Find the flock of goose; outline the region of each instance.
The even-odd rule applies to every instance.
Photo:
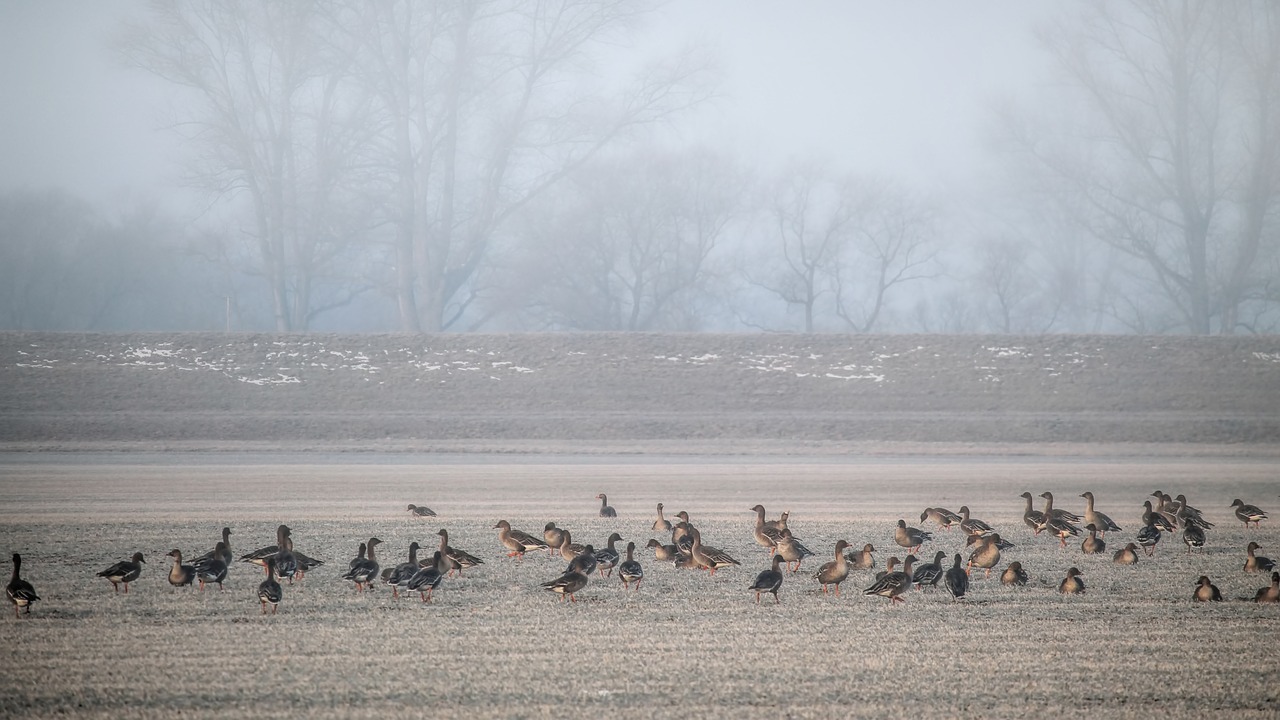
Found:
[[[893,540],[908,553],[904,561],[892,556],[863,594],[888,598],[892,604],[905,601],[902,595],[911,588],[943,586],[956,600],[965,597],[973,569],[983,570],[986,578],[1014,545],[963,506],[956,513],[936,506],[924,509],[920,522],[933,522],[942,530],[957,528],[966,536],[967,562],[956,552],[949,567],[944,565],[945,551],[937,551],[931,562],[920,563],[916,555],[934,535],[898,519]],[[564,572],[540,586],[573,602],[594,575],[611,578],[615,569],[624,589],[638,589],[645,575],[632,541],[620,552],[621,535],[612,532],[601,548],[575,542],[569,530],[549,521],[539,536],[516,529],[504,519],[493,526],[508,557],[523,558],[526,553],[545,551],[568,562]],[[383,568],[377,560],[378,537],[363,541],[341,577],[361,593],[379,583],[392,587],[393,597],[416,592],[427,603],[444,579],[484,561],[449,544],[448,530],[439,530],[440,544],[430,558],[418,559],[419,543],[410,543],[407,562]],[[1205,545],[1207,531],[1215,526],[1181,494],[1173,498],[1157,489],[1145,503],[1137,538],[1113,554],[1114,563],[1131,566],[1139,561],[1138,547],[1149,557],[1164,534],[1179,533],[1188,553]],[[1032,494],[1025,491],[1024,523],[1037,536],[1045,532],[1066,547],[1067,539],[1080,537],[1083,554],[1105,553],[1105,533],[1123,530],[1108,515],[1095,509],[1093,493],[1085,491],[1083,516],[1053,506],[1053,493],[1042,493],[1043,509],[1035,509]],[[773,594],[776,603],[786,575],[797,573],[804,559],[815,555],[791,532],[787,511],[775,520],[767,520],[764,506],[755,505],[754,540],[771,554],[771,563],[748,588],[759,603],[763,594]],[[675,524],[664,516],[664,505],[658,502],[654,532],[671,532],[671,543],[649,539],[656,560],[714,575],[719,569],[742,564],[725,551],[704,543],[701,531],[690,522],[688,512],[677,512]],[[263,614],[276,612],[284,594],[281,580],[291,584],[325,563],[295,550],[290,527],[279,525],[275,544],[241,556],[239,560],[262,566],[265,577],[256,590]],[[173,561],[167,578],[173,587],[222,585],[233,560],[228,527],[212,550],[186,563],[177,548],[167,554]],[[822,564],[812,576],[825,592],[838,594],[853,570],[873,570],[875,547],[869,543],[855,551],[843,538],[835,543],[833,559]],[[1275,562],[1258,554],[1259,544],[1251,541],[1246,548],[1245,573],[1271,572],[1271,585],[1256,591],[1255,602],[1280,603],[1280,573]],[[13,554],[13,575],[5,591],[18,616],[40,598],[32,585],[21,577],[21,555]],[[96,573],[119,591],[140,577],[145,561],[141,552]],[[1237,518],[1256,530],[1268,515],[1260,509],[1237,499],[1231,505]],[[1086,588],[1079,568],[1071,567],[1057,587],[1062,594],[1083,594]],[[1207,576],[1200,576],[1192,596],[1195,601],[1221,601],[1221,594]],[[999,577],[1004,585],[1025,585],[1029,577],[1019,561],[1011,561]],[[409,504],[411,517],[428,518],[437,515],[427,507]],[[599,494],[601,518],[617,518],[605,495]]]

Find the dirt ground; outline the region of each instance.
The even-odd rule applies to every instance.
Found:
[[[0,333],[0,450],[344,450],[350,452],[442,452],[858,455],[889,444],[890,455],[948,443],[947,454],[969,445],[1041,445],[1158,444],[1280,446],[1280,337],[978,336],[879,336],[575,334],[571,335],[113,335]]]
[[[1059,457],[1045,449],[1023,456],[582,457],[312,453],[0,453],[0,547],[24,553],[23,574],[42,596],[31,616],[0,621],[0,716],[79,716],[559,717],[907,716],[1006,717],[1059,709],[1121,717],[1274,716],[1280,701],[1279,607],[1244,602],[1266,579],[1242,572],[1245,542],[1256,539],[1273,558],[1280,550],[1275,522],[1247,532],[1227,508],[1234,497],[1272,507],[1280,487],[1280,459],[1242,456]],[[1008,588],[976,576],[968,601],[956,603],[941,590],[914,591],[901,608],[858,592],[872,583],[869,572],[854,571],[839,597],[821,595],[811,575],[839,538],[877,546],[877,567],[902,551],[891,538],[898,517],[917,525],[924,506],[964,504],[1016,542],[999,566],[1019,559],[1033,576],[1027,588]],[[537,585],[559,573],[564,562],[531,555],[522,561],[502,556],[493,524],[502,517],[531,532],[551,520],[597,546],[612,530],[643,547],[659,500],[670,514],[686,509],[705,537],[743,562],[712,576],[662,565],[643,552],[646,579],[638,592],[624,592],[616,578],[593,578],[575,604],[561,603]],[[270,543],[279,521],[293,526],[298,549],[328,562],[286,591],[278,616],[261,617],[254,590],[261,576],[247,563],[233,566],[225,591],[173,591],[165,580],[167,551],[204,552],[228,524],[236,554]],[[444,584],[433,603],[393,598],[384,587],[363,598],[338,578],[361,539],[381,537],[384,564],[402,561],[411,540],[433,548],[443,526],[452,544],[482,557],[484,564]],[[1155,489],[1184,494],[1217,524],[1205,549],[1189,556],[1177,536],[1165,536],[1154,555],[1129,568],[1110,563],[1111,550],[1132,539],[1145,498]],[[1022,526],[1020,491],[1053,491],[1059,505],[1080,512],[1086,488],[1125,530],[1107,535],[1105,556],[1083,556],[1077,539],[1064,548]],[[780,604],[756,604],[746,585],[769,563],[750,533],[757,501],[773,515],[790,509],[792,530],[817,554],[784,582]],[[148,568],[125,596],[93,573],[136,551],[144,552]],[[1208,608],[1189,601],[1198,575],[1209,574],[1228,600]],[[1082,568],[1088,593],[1065,599],[1055,589],[1066,568]],[[922,554],[962,552],[960,534],[935,529]],[[435,508],[440,517],[416,522],[402,510],[409,501]],[[606,492],[619,518],[597,518],[598,492]]]

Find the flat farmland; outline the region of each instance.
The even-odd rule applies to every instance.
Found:
[[[9,453],[0,456],[0,546],[24,554],[23,574],[42,596],[29,617],[0,621],[0,716],[55,716],[553,717],[929,716],[998,717],[1057,711],[1123,717],[1275,717],[1280,703],[1280,611],[1246,601],[1267,579],[1241,571],[1249,539],[1274,558],[1280,551],[1275,519],[1247,532],[1227,507],[1235,497],[1272,509],[1280,488],[1280,460],[1270,454],[1173,452],[1061,456],[1044,446],[1024,454],[997,456],[620,456],[267,453]],[[901,607],[863,594],[871,573],[853,571],[841,597],[823,596],[811,576],[839,538],[876,545],[878,569],[889,555],[906,555],[891,539],[898,517],[935,532],[920,554],[963,552],[962,536],[919,523],[924,506],[969,507],[1016,543],[999,565],[1020,560],[1032,576],[1027,587],[1009,588],[976,575],[968,600],[955,603],[942,589],[913,591]],[[575,540],[599,545],[613,530],[643,547],[658,503],[689,513],[707,541],[743,562],[714,575],[672,568],[643,551],[645,579],[638,592],[624,592],[616,578],[594,578],[572,604],[538,588],[562,570],[564,562],[530,554],[523,561],[503,556],[493,525],[500,518],[532,533],[549,521],[572,530]],[[254,592],[262,573],[244,562],[233,565],[224,592],[169,588],[165,553],[176,547],[189,556],[209,550],[227,524],[236,555],[272,542],[281,521],[293,527],[297,549],[328,563],[286,590],[278,616],[261,616]],[[378,536],[383,565],[403,561],[411,540],[433,549],[439,528],[485,563],[445,582],[432,603],[393,598],[385,586],[363,597],[338,578],[361,540]],[[1177,535],[1164,536],[1154,556],[1128,568],[1111,564],[1110,553],[1135,536],[1144,500],[1155,489],[1184,494],[1216,524],[1206,548],[1189,556]],[[1125,530],[1107,535],[1105,555],[1083,556],[1078,538],[1062,550],[1054,539],[1033,536],[1021,521],[1023,491],[1053,491],[1058,505],[1081,513],[1085,489]],[[793,532],[817,554],[784,581],[780,604],[757,604],[746,588],[768,560],[752,538],[753,504],[763,503],[771,516],[790,509]],[[138,551],[148,564],[129,594],[117,594],[95,572]],[[1228,600],[1208,608],[1189,599],[1199,574],[1210,575]],[[1082,597],[1060,597],[1055,587],[1069,566],[1081,568],[1088,592]],[[403,510],[409,502],[433,507],[440,517],[414,521]],[[594,495],[605,491],[620,517],[599,519]]]

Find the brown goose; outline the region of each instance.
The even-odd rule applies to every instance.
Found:
[[[500,543],[509,551],[507,556],[523,558],[525,553],[534,550],[547,549],[546,543],[535,538],[531,535],[522,531],[512,529],[509,522],[504,519],[494,525],[492,529],[498,529]]]
[[[97,577],[105,577],[113,586],[114,590],[118,593],[120,584],[124,585],[125,594],[128,594],[128,584],[139,577],[144,563],[142,552],[135,552],[130,560],[118,562],[97,573]]]
[[[824,594],[828,593],[828,586],[834,586],[834,594],[838,597],[840,593],[840,585],[849,575],[849,564],[843,553],[848,546],[848,541],[841,539],[835,544],[834,559],[821,565],[813,577],[820,582]]]
[[[944,508],[938,507],[928,507],[921,513],[920,522],[933,521],[943,530],[949,530],[953,527],[957,526],[963,519],[961,516]]]
[[[1134,543],[1128,543],[1125,547],[1117,551],[1113,557],[1113,563],[1121,565],[1134,565],[1138,563],[1139,557],[1137,551],[1137,545]]]
[[[170,584],[175,587],[187,586],[191,586],[195,580],[196,576],[196,572],[192,565],[182,565],[182,555],[179,549],[173,549],[165,556],[174,558],[168,577]]]
[[[413,504],[407,504],[407,511],[412,517],[417,518],[435,517],[436,513],[429,508],[424,506],[420,506]]]
[[[266,574],[266,579],[259,584],[257,595],[261,604],[262,614],[266,614],[268,605],[270,605],[272,615],[276,614],[283,595],[283,590],[276,578],[275,557],[268,557],[263,561]]]
[[[779,537],[776,554],[781,555],[787,563],[788,571],[792,573],[798,572],[800,566],[804,558],[814,555],[810,550],[794,537],[789,529],[784,529],[779,532]],[[790,565],[795,562],[794,568]]]
[[[544,527],[543,537],[548,549],[549,557],[554,557],[554,554],[559,551],[564,542],[564,531],[556,526],[555,522],[548,522]]]
[[[483,561],[473,555],[449,545],[449,535],[447,529],[441,528],[437,534],[441,537],[439,550],[449,565],[448,576],[456,571],[460,577],[463,569],[483,564]]]
[[[1006,586],[1025,586],[1028,580],[1028,574],[1023,568],[1021,562],[1015,561],[1010,563],[1003,572],[1001,576],[1001,583]]]
[[[1243,570],[1247,573],[1253,573],[1269,571],[1275,569],[1275,562],[1269,558],[1256,555],[1255,551],[1261,548],[1259,544],[1251,541],[1246,548],[1247,555]]]
[[[701,568],[708,569],[713,576],[717,569],[741,564],[723,550],[702,544],[700,531],[695,528],[690,528],[692,540],[691,555],[695,563]]]
[[[1231,505],[1237,518],[1244,522],[1246,529],[1249,529],[1251,522],[1255,529],[1260,528],[1260,521],[1268,518],[1268,514],[1256,506],[1244,503],[1241,499],[1235,499]]]
[[[960,525],[962,531],[967,535],[974,536],[974,535],[983,536],[993,533],[992,527],[985,522],[981,520],[970,517],[970,511],[967,505],[960,507],[959,512],[962,518]]]
[[[17,552],[12,555],[13,569],[11,579],[6,588],[6,595],[15,608],[15,618],[24,610],[29,615],[32,604],[40,599],[31,584],[20,577],[21,557]]]
[[[599,512],[599,517],[610,518],[614,518],[618,516],[614,508],[608,505],[607,501],[607,497],[603,492],[595,497],[601,501],[601,506]]]
[[[1001,555],[998,543],[1000,538],[998,534],[994,533],[984,538],[978,548],[972,552],[969,558],[966,572],[970,572],[974,566],[985,570],[984,578],[989,577],[991,569],[999,563]]]
[[[566,529],[561,529],[563,534],[563,540],[559,550],[562,558],[571,563],[573,559],[586,552],[588,546],[573,542],[571,532]]]
[[[1062,594],[1085,594],[1085,586],[1083,582],[1080,578],[1082,575],[1078,568],[1072,567],[1067,571],[1065,579],[1059,585],[1059,592]]]
[[[540,584],[544,589],[561,595],[561,602],[567,596],[572,602],[576,602],[575,593],[584,589],[588,582],[588,575],[574,571],[568,571],[556,579]]]
[[[1098,529],[1094,524],[1088,524],[1085,529],[1089,533],[1088,537],[1083,540],[1081,548],[1084,554],[1096,554],[1104,552],[1106,547],[1104,540],[1098,538]]]
[[[1280,571],[1276,571],[1271,573],[1271,586],[1259,589],[1255,594],[1255,602],[1260,603],[1280,603]]]
[[[932,534],[913,527],[907,526],[905,520],[899,518],[895,532],[895,542],[900,546],[905,548],[910,552],[920,551],[919,550],[923,542],[932,540]]]
[[[674,561],[678,555],[678,551],[675,545],[671,544],[665,545],[656,539],[651,538],[648,542],[646,546],[654,549],[655,557],[656,561]]]
[[[874,565],[873,553],[875,549],[871,543],[866,543],[861,551],[851,551],[846,554],[846,558],[850,564],[854,569],[872,569]]]
[[[1019,496],[1025,499],[1025,507],[1023,517],[1024,522],[1037,536],[1044,529],[1045,521],[1044,513],[1033,508],[1033,497],[1031,493],[1025,491]]]
[[[908,555],[903,562],[903,570],[887,573],[864,591],[864,595],[876,595],[888,598],[892,604],[906,601],[900,596],[912,586],[912,580],[913,564],[917,558],[913,555]]]
[[[1197,602],[1214,602],[1221,601],[1222,599],[1219,589],[1213,585],[1208,577],[1203,575],[1199,577],[1197,587],[1193,595],[1193,600]]]
[[[659,532],[666,532],[672,530],[672,525],[669,521],[665,519],[663,513],[664,507],[663,503],[657,503],[656,509],[657,513],[657,517],[652,526],[652,530]]]
[[[634,582],[636,592],[643,578],[643,569],[640,563],[634,559],[634,554],[636,547],[634,542],[628,542],[626,550],[626,559],[621,562],[618,566],[619,576],[623,583],[624,589],[628,589],[630,583]]]
[[[775,553],[777,543],[780,536],[780,530],[775,526],[768,524],[765,520],[766,510],[762,505],[757,504],[750,510],[756,513],[757,517],[753,535],[758,545],[765,547],[770,549],[770,554]]]
[[[1083,518],[1086,525],[1092,524],[1097,528],[1099,533],[1105,538],[1105,532],[1122,530],[1111,518],[1104,513],[1095,510],[1094,505],[1095,501],[1093,493],[1089,490],[1079,496],[1086,500],[1086,506]]]

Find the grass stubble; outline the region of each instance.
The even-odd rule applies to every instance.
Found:
[[[1226,507],[1238,495],[1266,507],[1276,492],[1276,461],[1126,459],[1055,461],[1042,458],[760,463],[742,459],[715,462],[591,463],[265,464],[171,463],[160,454],[145,462],[0,464],[0,533],[5,549],[24,553],[24,574],[42,596],[30,617],[0,621],[0,715],[169,717],[246,715],[334,717],[460,716],[547,717],[573,710],[616,717],[735,717],[761,711],[796,717],[945,715],[992,718],[1063,709],[1129,717],[1229,714],[1234,718],[1275,717],[1280,706],[1280,612],[1242,600],[1267,583],[1264,576],[1243,574],[1244,544],[1256,539],[1272,558],[1280,554],[1280,535],[1270,523],[1247,532]],[[853,571],[840,597],[823,596],[811,576],[839,538],[876,544],[878,568],[890,554],[906,556],[891,538],[898,517],[935,532],[920,554],[964,552],[962,535],[919,524],[924,506],[963,504],[1018,544],[999,564],[1020,559],[1033,578],[1026,588],[1007,588],[976,573],[968,600],[956,604],[942,589],[910,592],[904,607],[861,595],[872,574]],[[532,533],[551,519],[573,531],[575,540],[599,545],[613,529],[643,547],[659,500],[670,515],[687,509],[709,543],[728,550],[743,564],[714,575],[671,568],[642,553],[646,577],[638,592],[624,592],[618,579],[594,577],[575,603],[562,603],[537,585],[560,572],[564,562],[530,553],[523,561],[503,557],[492,524],[501,517]],[[190,556],[211,548],[223,523],[232,526],[235,555],[273,542],[277,522],[293,526],[297,549],[329,562],[286,590],[278,616],[261,617],[256,597],[260,569],[240,562],[232,567],[225,592],[170,589],[164,553],[176,546]],[[444,583],[429,606],[412,596],[395,601],[384,586],[362,597],[338,578],[359,541],[378,535],[383,566],[403,561],[411,540],[433,550],[440,527],[449,528],[451,544],[480,556],[486,563]],[[1168,536],[1134,567],[1115,566],[1109,557],[1137,532],[1142,500],[1156,488],[1187,495],[1217,526],[1204,550],[1187,557],[1179,536]],[[1053,490],[1058,506],[1080,511],[1087,488],[1125,531],[1108,535],[1105,555],[1083,556],[1077,539],[1065,549],[1022,526],[1020,491]],[[781,604],[756,604],[746,587],[768,561],[751,537],[753,503],[764,502],[771,516],[790,508],[795,534],[818,555],[784,581]],[[149,563],[129,593],[116,595],[94,572],[138,550]],[[1208,608],[1189,599],[1199,574],[1211,576],[1228,601]],[[1082,597],[1062,598],[1055,586],[1072,564],[1081,569],[1089,592]],[[416,522],[402,511],[408,501],[431,506],[441,517]],[[606,491],[620,518],[598,519],[593,494]]]

